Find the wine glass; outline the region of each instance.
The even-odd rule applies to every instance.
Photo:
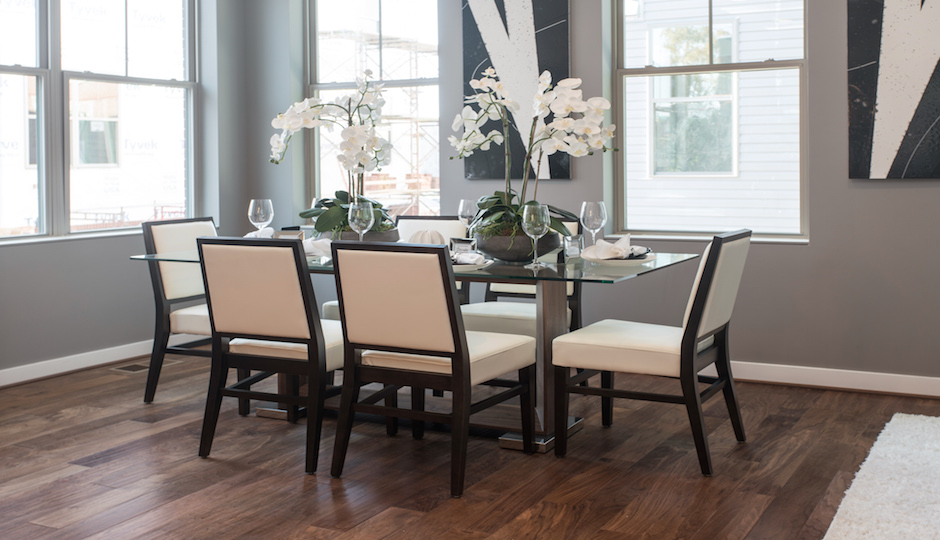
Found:
[[[476,200],[468,199],[461,199],[458,208],[458,217],[461,223],[468,227],[470,223],[476,215],[478,209]]]
[[[533,247],[533,261],[531,265],[526,265],[526,268],[535,269],[539,269],[542,265],[538,260],[537,245],[537,241],[548,232],[550,224],[549,208],[545,205],[535,204],[528,204],[524,206],[522,218],[522,227],[527,236],[532,237]]]
[[[251,199],[248,209],[248,219],[259,231],[271,224],[273,222],[274,214],[272,199]]]
[[[584,227],[591,231],[592,237],[592,245],[596,243],[596,234],[603,228],[607,221],[607,212],[603,201],[595,202],[583,202],[580,215],[581,222]]]
[[[363,241],[363,234],[373,226],[375,219],[372,203],[365,201],[349,203],[348,217],[349,225],[359,236],[359,242]]]

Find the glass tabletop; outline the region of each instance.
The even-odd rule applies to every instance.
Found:
[[[454,274],[456,278],[468,281],[502,281],[535,282],[544,280],[559,281],[606,283],[615,283],[679,263],[697,258],[698,254],[670,253],[660,252],[651,254],[656,256],[645,262],[637,261],[633,262],[615,261],[597,263],[578,258],[569,261],[565,264],[546,264],[537,271],[527,268],[523,265],[506,263],[496,261],[481,268],[469,266],[455,265]],[[133,260],[171,262],[199,263],[198,251],[189,251],[151,255],[136,255],[129,257]],[[307,263],[310,273],[333,274],[332,260],[328,257],[307,257]]]

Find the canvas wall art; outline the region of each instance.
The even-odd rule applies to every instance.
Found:
[[[940,178],[940,0],[848,0],[849,178],[868,179]]]
[[[520,103],[520,111],[515,115],[510,140],[513,178],[522,178],[525,151],[522,139],[516,127],[531,125],[531,101],[536,92],[538,75],[548,69],[556,81],[566,78],[569,72],[568,37],[568,0],[468,0],[463,7],[463,55],[464,95],[474,93],[467,82],[471,79],[479,79],[483,70],[492,66],[509,90],[510,98]],[[477,152],[463,160],[466,179],[500,179],[504,177],[504,152]],[[570,179],[570,156],[563,152],[558,152],[547,158],[546,167],[540,167],[539,178]],[[492,121],[484,130],[500,129],[498,122]]]

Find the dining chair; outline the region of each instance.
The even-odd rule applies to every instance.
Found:
[[[443,215],[439,216],[400,215],[395,218],[401,240],[407,243],[424,243],[415,241],[415,236],[420,233],[431,231],[439,233],[446,243],[451,238],[467,238],[467,226],[462,223],[458,216]],[[338,300],[323,302],[322,309],[322,315],[323,319],[340,320]],[[467,304],[469,300],[469,284],[458,281],[457,285],[460,304]]]
[[[536,286],[523,284],[487,283],[483,302],[470,303],[461,307],[465,325],[468,330],[510,333],[537,337],[537,310],[534,301],[536,297]],[[581,282],[570,282],[566,284],[568,301],[567,318],[570,330],[576,330],[582,326],[581,291]],[[565,222],[567,229],[581,234],[581,225],[577,222]],[[501,298],[514,300],[521,299],[533,300],[533,302],[499,301]],[[553,258],[563,262],[560,254],[549,254],[544,258]]]
[[[197,239],[212,330],[212,358],[210,379],[198,456],[207,457],[210,453],[223,396],[230,396],[245,400],[261,400],[306,407],[307,416],[306,441],[306,473],[316,472],[322,423],[324,399],[339,393],[340,388],[327,384],[327,374],[342,366],[343,338],[339,321],[321,321],[317,315],[314,292],[309,276],[301,239],[217,238]],[[276,373],[289,375],[286,394],[253,390],[252,386]],[[241,370],[237,383],[226,387],[227,373],[232,367]],[[307,378],[307,395],[301,397],[299,379],[302,375]],[[297,417],[289,415],[291,422]]]
[[[208,344],[211,333],[208,310],[204,300],[203,281],[199,267],[190,263],[149,261],[149,266],[156,310],[155,332],[145,391],[144,402],[149,404],[153,400],[166,353],[210,357],[211,351],[195,348]],[[196,238],[204,236],[216,236],[217,232],[212,217],[146,222],[141,224],[146,253],[151,255],[196,250]],[[172,346],[168,345],[170,337],[175,334],[197,335],[207,337]]]
[[[336,478],[342,474],[355,413],[368,413],[412,420],[413,437],[422,438],[425,421],[451,424],[451,495],[458,498],[463,492],[470,415],[514,397],[519,396],[524,452],[534,452],[534,423],[535,339],[525,336],[465,331],[460,315],[454,278],[447,247],[411,244],[335,242],[331,245],[344,337],[344,381],[331,472]],[[424,405],[426,388],[451,391],[451,411],[446,413],[426,411]],[[411,387],[411,408],[374,404],[401,386]],[[490,385],[504,390],[474,403],[471,402],[471,388],[478,385]],[[360,385],[381,382],[385,387],[360,401]],[[409,306],[390,315],[382,306]],[[519,378],[515,381],[501,378],[511,372]]]
[[[731,372],[728,335],[730,322],[750,243],[751,231],[747,229],[715,235],[704,251],[680,327],[614,320],[603,320],[557,338],[553,342],[552,360],[554,367],[556,425],[563,425],[567,419],[570,394],[597,395],[602,397],[602,425],[612,426],[612,398],[624,398],[682,404],[686,407],[702,473],[707,476],[712,475],[712,465],[705,429],[702,402],[722,391],[736,438],[741,443],[746,439]],[[656,376],[678,379],[682,395],[641,392],[615,389],[613,385],[614,372]],[[560,458],[567,453],[567,432],[561,430],[556,433],[555,452]],[[601,387],[583,387],[578,384],[601,372]],[[711,364],[715,365],[717,377],[699,375],[700,371]],[[570,378],[570,368],[585,370]],[[708,385],[700,391],[700,382]]]

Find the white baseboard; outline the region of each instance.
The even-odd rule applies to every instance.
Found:
[[[0,388],[31,381],[125,360],[141,356],[149,356],[152,350],[153,344],[152,339],[138,342],[39,362],[31,364],[0,370]],[[192,336],[180,334],[171,336],[169,345],[176,345],[196,339],[200,336]]]
[[[748,362],[732,361],[732,371],[735,380],[837,389],[935,397],[940,397],[940,377],[920,376],[800,366],[794,366]],[[715,376],[714,368],[710,367],[701,373]]]
[[[800,366],[794,366],[733,361],[732,368],[735,380],[862,391],[940,397],[940,377],[932,377]],[[30,381],[151,354],[152,340],[138,342],[7,369],[0,370],[0,388]],[[173,335],[169,345],[175,345],[196,339],[200,336]],[[701,373],[714,375],[714,368],[710,367]]]

